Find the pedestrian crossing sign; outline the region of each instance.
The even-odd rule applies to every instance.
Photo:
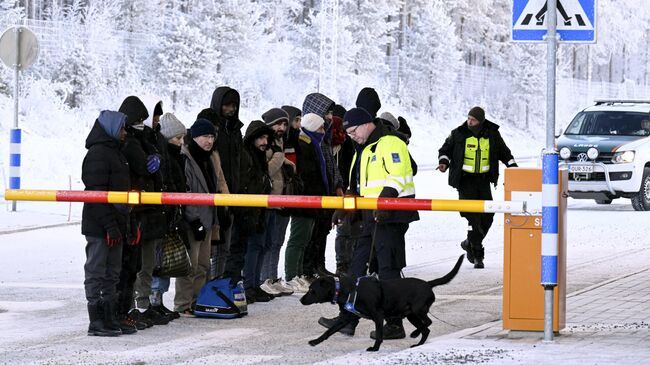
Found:
[[[596,43],[596,0],[557,0],[557,32],[561,42],[584,43]],[[546,15],[547,7],[547,0],[513,0],[512,13],[512,40],[522,42],[544,42],[547,31]]]

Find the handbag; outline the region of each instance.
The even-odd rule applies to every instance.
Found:
[[[177,232],[171,232],[166,234],[162,244],[156,247],[155,252],[155,264],[153,274],[154,276],[165,277],[181,277],[190,275],[192,272],[192,267],[189,255],[183,241]]]
[[[230,278],[222,278],[209,281],[202,287],[197,299],[195,308],[193,312],[196,317],[208,317],[226,319],[240,318],[247,314],[247,303],[245,293],[242,282],[232,283]]]

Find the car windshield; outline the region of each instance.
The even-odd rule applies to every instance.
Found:
[[[581,112],[572,120],[565,133],[567,135],[612,135],[635,136],[646,136],[650,135],[650,114],[646,113],[638,112],[608,111],[595,111],[593,112]]]

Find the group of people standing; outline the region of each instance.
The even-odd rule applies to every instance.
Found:
[[[334,275],[325,268],[325,246],[332,227],[336,227],[336,273],[357,278],[375,271],[381,279],[399,278],[406,261],[404,237],[410,223],[419,219],[417,211],[358,211],[317,209],[154,205],[84,203],[82,232],[86,237],[85,287],[90,321],[88,335],[111,336],[134,333],[153,325],[162,325],[181,316],[191,316],[201,287],[211,278],[230,278],[234,286],[242,280],[248,303],[267,302],[280,295],[306,292],[311,281],[319,275]],[[377,117],[381,102],[374,88],[361,89],[354,108],[347,110],[321,93],[307,94],[301,109],[286,105],[268,110],[242,130],[244,124],[239,120],[240,96],[236,90],[226,86],[215,88],[209,108],[201,110],[189,129],[172,113],[164,113],[162,101],[145,104],[139,97],[128,96],[117,111],[101,111],[86,140],[87,154],[82,165],[82,178],[87,190],[110,191],[218,193],[405,198],[415,198],[414,176],[418,167],[407,149],[411,133],[405,119],[386,112]],[[491,199],[489,184],[498,178],[498,159],[514,167],[514,160],[497,131],[498,127],[472,108],[467,121],[451,134],[440,151],[440,171],[450,168],[450,185],[458,188],[461,199]],[[167,234],[179,234],[187,246],[193,272],[175,280],[174,311],[165,307],[162,298],[170,284],[170,278],[154,276],[155,253]],[[492,220],[466,215],[472,229],[461,245],[477,268],[483,268],[482,242]],[[405,337],[401,320],[388,318],[384,335],[386,339]],[[277,263],[288,231],[283,278],[279,275]],[[318,323],[329,327],[333,320],[321,317]],[[353,335],[355,325],[342,331]],[[470,119],[477,119],[478,127],[470,125]]]

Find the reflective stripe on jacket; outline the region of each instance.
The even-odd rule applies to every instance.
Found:
[[[413,180],[413,173],[410,156],[406,144],[399,138],[393,135],[385,135],[378,139],[377,141],[366,146],[361,153],[360,164],[360,182],[359,180],[360,195],[364,197],[379,197],[384,187],[389,187],[395,189],[398,193],[398,197],[411,196],[415,195],[415,188]],[[356,158],[356,153],[353,160],[353,162]]]

